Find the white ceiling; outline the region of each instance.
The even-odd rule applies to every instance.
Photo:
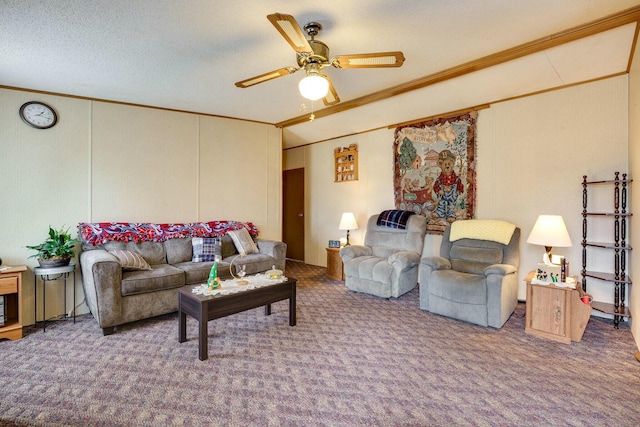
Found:
[[[634,7],[633,19],[640,13],[639,0],[344,0],[326,1],[184,0],[0,0],[0,86],[19,88],[253,120],[277,124],[316,111],[317,119],[284,127],[285,148],[372,129],[626,72],[636,31],[636,21],[622,25],[575,41],[566,31]],[[294,52],[265,16],[275,12],[292,14],[301,26],[310,21],[320,22],[324,28],[317,38],[330,46],[332,55],[402,50],[407,60],[401,68],[381,69],[327,69],[342,102],[326,112],[336,113],[323,116],[321,102],[312,103],[298,95],[297,84],[303,73],[296,73],[245,89],[236,88],[234,82],[297,63]],[[397,90],[445,73],[467,63],[482,64],[480,71],[470,72],[463,66],[463,75],[407,92]],[[535,41],[546,50],[524,50],[526,57],[516,52],[512,60],[489,67],[482,58]],[[368,95],[390,90],[404,93],[371,103]],[[553,40],[570,41],[556,47]],[[341,111],[352,104],[359,106]]]

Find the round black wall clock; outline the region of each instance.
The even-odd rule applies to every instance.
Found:
[[[24,104],[20,107],[19,114],[23,121],[27,124],[38,129],[47,129],[53,127],[57,122],[57,115],[53,108],[43,102],[32,101]]]

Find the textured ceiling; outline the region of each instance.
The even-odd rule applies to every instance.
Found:
[[[636,23],[627,24],[579,40],[546,49],[491,66],[482,66],[480,70],[442,81],[375,102],[367,96],[401,87],[476,60],[553,35],[564,41],[562,32],[631,8],[640,9],[639,0],[403,0],[279,1],[67,0],[32,1],[0,0],[0,86],[19,88],[253,120],[270,123],[285,123],[285,148],[346,135],[561,86],[626,72],[636,30]],[[402,68],[380,69],[327,69],[342,101],[324,118],[322,102],[312,103],[299,95],[297,87],[301,72],[245,89],[236,88],[234,82],[296,63],[294,52],[265,17],[274,12],[292,14],[301,26],[312,20],[325,26],[317,38],[330,46],[332,55],[401,50],[407,58]],[[288,120],[310,113],[313,107],[318,119],[297,124]]]

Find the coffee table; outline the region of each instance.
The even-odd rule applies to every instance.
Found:
[[[265,315],[271,315],[271,304],[275,302],[289,299],[289,326],[296,326],[296,286],[297,280],[289,277],[285,282],[244,290],[236,293],[225,295],[201,295],[193,293],[193,288],[198,286],[190,286],[179,289],[179,307],[178,311],[179,317],[179,335],[178,340],[181,344],[186,341],[186,316],[190,315],[198,321],[199,329],[198,337],[199,347],[199,360],[206,360],[208,356],[208,321],[262,306],[265,306]]]

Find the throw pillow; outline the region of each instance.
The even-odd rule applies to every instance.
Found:
[[[240,255],[246,255],[254,253],[260,253],[256,245],[246,229],[242,228],[238,230],[230,230],[228,233],[231,237],[236,248],[236,249]]]
[[[153,270],[143,257],[136,253],[130,251],[122,250],[114,250],[109,252],[117,258],[123,269],[132,270]]]
[[[220,239],[216,238],[208,238],[194,237],[192,240],[193,254],[192,258],[192,262],[210,262],[215,261],[216,254],[221,255]]]
[[[238,253],[237,252],[233,241],[230,235],[229,234],[225,234],[222,238],[222,255],[223,259],[225,259],[234,255]]]

